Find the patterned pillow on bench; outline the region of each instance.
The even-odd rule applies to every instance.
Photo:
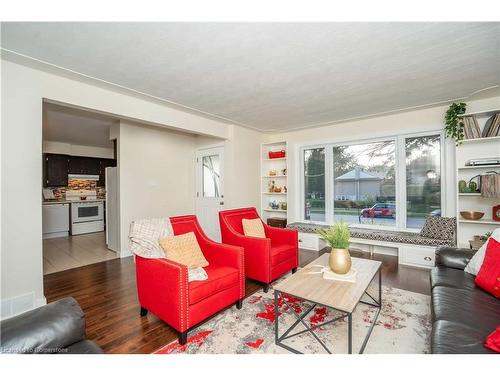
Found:
[[[447,240],[454,240],[455,234],[456,222],[456,218],[452,217],[443,217],[431,216],[427,217],[424,225],[420,233],[420,236],[434,239]]]

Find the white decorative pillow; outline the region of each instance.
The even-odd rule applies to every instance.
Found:
[[[259,218],[253,219],[247,219],[243,218],[242,221],[243,231],[245,236],[248,236],[261,238],[265,238],[265,233],[264,228],[262,222]]]
[[[465,268],[464,271],[474,275],[477,275],[481,267],[484,260],[486,250],[489,240],[489,238],[474,255],[469,262]],[[500,228],[496,228],[493,232],[490,238],[494,238],[495,240],[500,242]]]

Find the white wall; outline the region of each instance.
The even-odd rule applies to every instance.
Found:
[[[197,139],[194,135],[148,126],[121,121],[119,139],[120,202],[121,238],[121,257],[131,255],[128,246],[128,229],[132,221],[140,218],[174,216],[174,215],[195,214],[195,156],[197,145]]]
[[[113,148],[97,147],[93,146],[77,145],[68,143],[51,141],[43,141],[42,147],[42,151],[45,153],[63,154],[67,155],[89,157],[103,158],[107,158],[114,159],[114,152]]]
[[[232,126],[230,130],[230,136],[225,145],[225,204],[227,209],[233,208],[254,206],[259,210],[260,206],[260,187],[261,183],[260,168],[260,146],[263,141],[263,134],[255,131],[237,126]]]
[[[434,107],[359,120],[350,121],[327,126],[269,135],[265,136],[265,142],[275,142],[284,140],[288,142],[289,176],[289,207],[288,218],[289,222],[300,220],[302,209],[300,205],[300,178],[299,174],[300,166],[299,148],[303,145],[322,144],[330,142],[338,142],[360,140],[402,134],[432,131],[439,131],[444,129],[444,115],[448,107],[448,105]],[[446,206],[445,210],[447,215],[454,216],[456,212],[455,185],[455,155],[453,142],[447,140],[445,149],[446,161],[446,179],[447,183]],[[467,101],[467,112],[470,113],[500,108],[500,96],[477,100]]]
[[[2,318],[46,303],[43,293],[41,184],[42,180],[42,100],[46,99],[115,115],[128,120],[135,120],[164,127],[212,137],[227,139],[234,133],[232,125],[202,117],[173,108],[157,101],[120,91],[64,73],[60,74],[6,60],[3,53],[1,63],[1,105],[2,109],[1,166],[2,201],[1,222],[1,282]],[[135,215],[152,216],[157,214],[184,213],[188,210],[193,211],[194,203],[194,193],[192,203],[182,200],[170,207],[168,212],[164,212],[167,203],[161,197],[170,193],[173,189],[186,190],[180,194],[193,194],[194,178],[191,189],[187,183],[187,175],[182,175],[178,183],[170,184],[170,180],[157,179],[158,185],[154,186],[154,179],[148,190],[150,211],[146,212],[140,206],[140,197],[128,203],[123,214],[130,219]],[[233,162],[236,167],[248,169],[247,182],[243,179],[240,197],[244,196],[254,180],[254,172],[258,167],[258,159],[253,160],[253,152],[250,158],[241,153],[234,153],[234,157],[242,160]],[[126,128],[121,151],[129,161],[130,135],[138,130]],[[135,164],[138,176],[144,167],[152,174],[153,170],[143,160]],[[188,141],[179,135],[180,145],[170,145],[186,152]],[[134,183],[125,193],[131,195],[139,191]],[[177,153],[175,163],[182,165],[185,155]],[[131,171],[125,168],[125,176],[119,176],[126,180],[133,179]],[[235,195],[240,193],[240,186],[233,183]],[[163,173],[155,168],[154,174]],[[166,181],[169,186],[159,186]],[[243,203],[248,203],[248,198],[244,197]],[[134,149],[135,157],[141,156]],[[239,199],[234,195],[233,203]],[[192,150],[196,143],[193,138]],[[144,152],[154,152],[143,148]],[[151,137],[143,136],[153,141]]]

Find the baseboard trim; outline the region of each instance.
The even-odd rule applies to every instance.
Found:
[[[47,302],[45,297],[37,298],[35,296],[35,292],[25,294],[21,295],[3,299],[1,301],[1,314],[0,319],[2,320],[13,316],[18,315],[27,311],[32,310],[41,306],[46,305]]]

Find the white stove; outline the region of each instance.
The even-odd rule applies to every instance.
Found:
[[[104,201],[97,199],[97,191],[94,189],[82,189],[78,190],[74,189],[68,189],[66,192],[66,200],[71,201],[71,234],[74,235],[104,231]],[[77,176],[71,175],[68,177],[83,180],[95,180],[95,176]]]

